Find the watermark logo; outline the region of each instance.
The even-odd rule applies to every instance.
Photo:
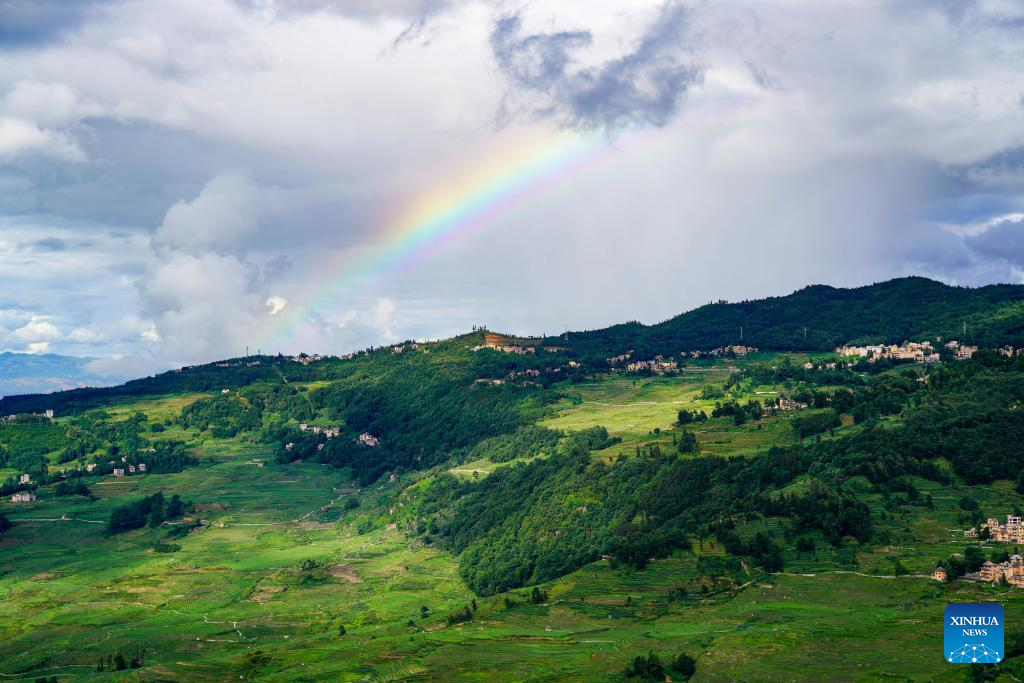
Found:
[[[1004,658],[1004,612],[1002,606],[994,603],[954,603],[945,607],[944,642],[944,655],[948,663],[998,663]]]

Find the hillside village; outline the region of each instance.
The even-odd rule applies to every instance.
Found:
[[[989,517],[979,528],[972,527],[963,531],[964,538],[1012,544],[1024,544],[1024,522],[1020,515],[1008,514],[1006,523],[1001,525],[997,518]],[[966,574],[963,578],[968,581],[973,580],[991,583],[1006,583],[1015,587],[1024,588],[1024,559],[1017,553],[1000,562],[985,561],[976,572]],[[933,580],[946,581],[949,573],[942,566],[936,568],[932,574]]]
[[[900,345],[870,345],[862,346],[848,345],[835,348],[835,353],[842,356],[863,358],[872,363],[882,360],[910,360],[923,363],[935,363],[940,361],[942,356],[939,348],[933,345],[931,341],[926,340],[919,342],[906,341]],[[955,340],[943,343],[944,349],[958,359],[970,359],[978,350],[978,346],[965,345]],[[1010,345],[996,350],[1004,355],[1009,356],[1019,355],[1023,349],[1015,349]],[[935,343],[941,343],[941,339],[937,339]]]

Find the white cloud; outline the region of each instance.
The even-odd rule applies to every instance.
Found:
[[[273,296],[268,298],[265,304],[269,309],[268,315],[275,316],[284,309],[288,303],[286,299],[279,296]]]
[[[103,341],[107,338],[104,334],[88,327],[79,327],[72,330],[66,337],[68,341],[87,343],[94,343]]]
[[[49,350],[49,342],[43,341],[39,342],[32,342],[28,344],[25,353],[32,354],[46,354]]]
[[[50,322],[46,318],[39,316],[32,316],[29,322],[15,330],[11,335],[11,338],[18,341],[31,342],[36,342],[51,341],[60,337],[61,333],[57,326]]]
[[[85,160],[85,154],[78,145],[58,132],[43,130],[32,122],[8,117],[0,117],[0,159],[9,158],[35,153],[65,161],[79,162]]]

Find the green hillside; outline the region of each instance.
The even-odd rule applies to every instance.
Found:
[[[486,348],[483,331],[433,343],[404,344],[305,363],[281,357],[252,357],[183,369],[112,388],[3,399],[0,440],[0,674],[6,680],[427,680],[576,681],[665,680],[1014,680],[1024,676],[1024,637],[1008,626],[1006,660],[983,668],[948,666],[940,659],[942,610],[950,602],[999,601],[1011,626],[1024,617],[1024,588],[970,580],[984,561],[1004,562],[1017,548],[985,538],[965,538],[961,530],[1020,511],[1024,500],[1024,357],[982,348],[969,361],[846,363],[826,351],[764,351],[739,358],[689,359],[664,375],[609,367],[597,341],[651,358],[641,345],[662,327],[626,325],[517,353]],[[911,325],[931,324],[961,296],[978,296],[1005,313],[1016,289],[958,290],[920,280],[903,280],[862,291],[807,289],[786,298],[796,310],[824,297],[867,297],[879,311],[841,341],[868,340],[894,322],[876,301],[911,288],[932,287],[941,301]],[[950,573],[945,583],[929,578],[939,563]],[[785,305],[779,319],[799,318]],[[56,419],[32,414],[53,408]]]
[[[1003,344],[1024,345],[1024,285],[995,285],[978,288],[953,287],[921,277],[907,277],[850,290],[820,285],[809,286],[787,296],[742,302],[709,304],[650,327],[634,324],[617,326],[604,330],[570,334],[568,339],[575,348],[605,351],[634,348],[642,354],[673,354],[681,350],[705,350],[732,344],[745,344],[769,350],[829,351],[845,343],[900,343],[907,340],[939,337],[992,347]]]

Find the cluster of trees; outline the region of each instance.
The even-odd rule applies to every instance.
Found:
[[[732,400],[722,403],[716,403],[711,415],[713,418],[724,417],[732,417],[735,425],[741,425],[745,423],[749,420],[757,420],[761,418],[764,412],[762,404],[757,399],[752,399],[741,405],[738,401]]]
[[[678,452],[682,454],[694,454],[699,452],[700,448],[699,443],[695,434],[687,430],[681,430],[676,438],[676,447]]]
[[[773,572],[781,571],[784,565],[781,548],[777,545],[771,535],[763,531],[757,531],[749,541],[744,542],[735,531],[735,523],[731,520],[726,520],[714,525],[716,539],[720,541],[727,552],[734,555],[745,555],[749,556],[766,571]]]
[[[109,654],[105,657],[100,657],[97,663],[96,672],[113,671],[120,671],[141,668],[145,662],[145,650],[137,646],[126,656],[120,651],[113,654]]]
[[[515,458],[528,458],[551,452],[556,446],[559,440],[563,435],[561,431],[534,426],[529,426],[521,428],[514,432],[484,439],[475,445],[469,453],[467,460],[476,460],[484,458],[496,463],[507,462]]]
[[[174,494],[168,501],[161,491],[144,498],[117,507],[112,510],[107,529],[110,534],[116,534],[146,526],[157,527],[165,521],[176,519],[182,516],[190,504],[183,502],[178,494]]]
[[[823,412],[813,413],[794,418],[793,417],[792,424],[798,435],[801,439],[830,431],[841,425],[840,415],[835,409],[830,409]]]
[[[79,477],[71,480],[63,480],[58,482],[54,490],[55,495],[62,496],[78,495],[88,497],[92,497],[91,491]]]
[[[256,431],[262,427],[262,411],[244,396],[233,392],[195,401],[184,408],[176,421],[182,426],[202,431],[209,429],[213,438],[231,438],[243,431]]]
[[[766,516],[790,518],[794,529],[820,529],[832,546],[839,547],[844,537],[852,537],[861,543],[870,541],[874,528],[870,509],[865,503],[858,501],[850,493],[843,493],[834,488],[825,486],[818,482],[812,482],[806,494],[784,494],[764,497],[759,511]]]
[[[676,424],[679,426],[685,426],[692,423],[703,422],[707,421],[709,419],[707,414],[704,411],[692,410],[678,410]]]
[[[656,654],[650,652],[646,657],[640,656],[635,657],[624,670],[623,674],[628,679],[636,679],[656,681],[664,681],[668,679],[669,675],[667,668]],[[689,680],[696,671],[696,659],[682,652],[673,659],[669,668],[683,680]]]
[[[21,470],[20,461],[33,462],[40,456],[59,450],[65,446],[67,442],[64,429],[50,419],[39,416],[18,416],[12,422],[0,421],[0,466],[13,467]]]

